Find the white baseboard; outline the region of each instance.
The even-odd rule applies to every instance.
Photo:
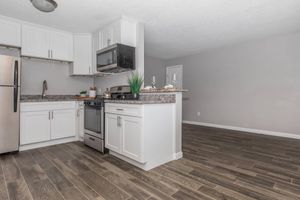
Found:
[[[19,151],[23,151],[33,149],[49,146],[61,144],[71,142],[77,141],[79,140],[75,137],[69,137],[71,138],[66,138],[60,139],[49,141],[37,143],[25,145],[21,145],[19,148]]]
[[[174,159],[177,160],[183,157],[183,152],[182,151],[180,152],[174,153]]]
[[[232,130],[245,132],[252,133],[267,135],[274,136],[282,137],[296,139],[300,139],[300,135],[295,134],[291,133],[278,132],[272,131],[255,129],[239,127],[234,126],[222,125],[217,124],[200,122],[183,120],[182,122],[186,124],[190,124],[203,126],[210,127],[218,128]]]

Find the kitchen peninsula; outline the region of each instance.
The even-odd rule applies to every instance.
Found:
[[[105,146],[109,149],[111,154],[136,166],[145,170],[149,170],[167,162],[178,159],[182,157],[181,144],[181,124],[177,120],[181,120],[182,98],[182,90],[159,90],[151,90],[153,91],[141,92],[139,100],[105,100],[105,131],[106,135],[105,142]]]

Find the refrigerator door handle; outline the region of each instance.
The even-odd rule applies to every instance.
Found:
[[[14,64],[14,99],[13,97],[14,101],[13,99],[14,103],[13,101],[14,109],[13,107],[15,113],[16,111],[17,113],[18,107],[18,87],[19,79],[18,81],[19,73],[18,61],[16,60]]]

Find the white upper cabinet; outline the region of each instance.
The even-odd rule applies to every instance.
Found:
[[[97,50],[105,48],[116,43],[119,43],[135,47],[136,45],[136,25],[137,23],[132,20],[126,19],[127,18],[123,18],[110,24],[105,26],[98,31],[99,41],[98,39],[99,45],[96,46],[100,47]]]
[[[93,74],[92,63],[92,38],[91,34],[75,34],[74,37],[74,59],[72,75],[89,75]]]
[[[100,31],[99,36],[101,37],[99,41],[101,42],[101,45],[98,45],[102,48],[106,48],[105,47],[109,46],[115,42],[113,36],[113,30],[111,26],[107,26],[109,27],[106,27]]]
[[[0,44],[5,45],[19,47],[21,46],[21,25],[18,23],[4,19],[0,19],[0,25],[1,29],[0,34]]]
[[[31,25],[27,25],[23,24],[22,27],[22,49],[21,51],[23,56],[51,59],[56,60],[69,61],[73,61],[73,35],[65,32],[55,31],[44,28],[38,27]]]
[[[56,31],[51,31],[50,34],[50,42],[51,58],[57,60],[69,61],[73,61],[73,35],[68,33]]]
[[[49,43],[49,39],[50,35],[48,30],[41,28],[36,27],[27,25],[22,25],[22,47],[21,52],[23,56],[29,56],[41,58],[50,58]]]

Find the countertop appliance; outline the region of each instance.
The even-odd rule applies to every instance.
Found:
[[[92,100],[85,100],[84,103],[85,104],[84,111],[84,142],[86,145],[91,147],[103,153],[105,153],[104,139],[105,139],[104,128],[104,98],[100,97],[98,97]]]
[[[0,153],[5,153],[9,152],[18,151],[19,149],[20,125],[20,114],[19,110],[20,100],[20,58],[8,56],[0,55]]]
[[[135,68],[135,48],[133,47],[117,43],[101,50],[97,51],[96,62],[97,60],[97,72],[115,73],[127,71],[136,69]]]

